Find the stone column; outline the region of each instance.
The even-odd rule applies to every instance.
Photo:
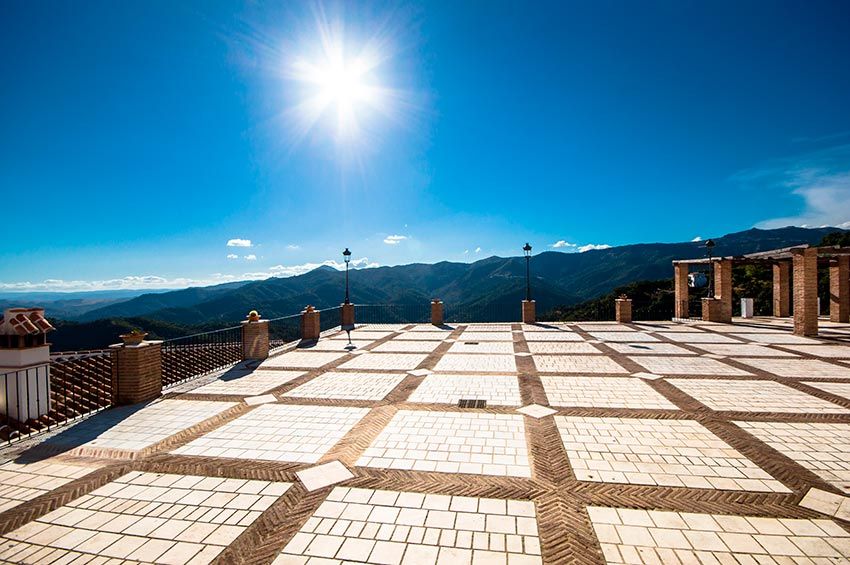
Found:
[[[444,325],[444,315],[443,302],[438,299],[432,299],[431,304],[431,321],[432,325],[439,326]]]
[[[705,297],[701,299],[702,309],[702,320],[710,322],[724,322],[723,313],[723,308],[722,301],[717,298],[709,298]]]
[[[684,263],[674,263],[675,310],[674,316],[677,318],[687,319],[689,315],[688,298],[689,300],[688,273],[688,264]]]
[[[732,300],[733,296],[732,285],[732,260],[725,259],[714,262],[714,297],[720,301],[720,319],[716,321],[726,323],[731,323],[732,319]]]
[[[804,336],[814,336],[818,335],[817,300],[817,248],[807,248],[793,251],[793,275],[794,325],[794,334]]]
[[[162,366],[161,341],[143,341],[138,345],[118,344],[109,346],[113,351],[112,386],[113,404],[118,405],[132,404],[149,401],[159,397],[162,391]]]
[[[344,329],[348,328],[352,330],[355,324],[354,304],[350,303],[343,303],[341,306],[341,327]]]
[[[301,320],[300,324],[301,328],[301,339],[305,341],[314,341],[319,339],[320,331],[320,313],[314,309],[314,307],[308,305],[301,313]]]
[[[242,322],[242,354],[243,360],[263,360],[269,357],[269,324],[268,320],[263,320],[250,320]]]
[[[830,321],[837,322],[845,323],[850,322],[850,255],[840,255],[831,261],[829,269],[830,295]]]
[[[536,323],[536,304],[534,300],[522,300],[522,322],[528,324],[532,324]]]
[[[619,298],[615,300],[615,318],[618,323],[632,323],[632,300],[628,298]]]
[[[786,317],[790,316],[790,284],[791,264],[786,261],[773,264],[773,317]]]

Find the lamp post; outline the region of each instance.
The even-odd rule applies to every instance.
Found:
[[[526,280],[527,284],[526,293],[526,301],[531,301],[530,278],[530,256],[532,248],[528,241],[522,248],[524,252],[526,260]]]
[[[346,266],[346,270],[345,272],[346,276],[345,281],[345,299],[344,304],[350,304],[349,291],[349,268],[350,258],[352,254],[350,250],[346,247],[343,252],[344,260]]]
[[[712,251],[715,246],[715,244],[712,239],[708,239],[705,243],[705,249],[706,247],[709,263],[709,268],[707,290],[707,298],[713,298],[713,270],[712,255]]]

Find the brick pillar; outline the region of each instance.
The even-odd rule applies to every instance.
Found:
[[[144,341],[137,345],[118,344],[110,346],[113,351],[112,384],[113,404],[118,405],[132,404],[149,401],[159,397],[162,391],[162,366],[161,341]]]
[[[701,299],[702,307],[702,320],[710,322],[724,322],[722,301],[717,298],[708,298],[706,297]]]
[[[615,317],[617,322],[622,323],[632,323],[632,300],[627,298],[619,298],[615,300]]]
[[[300,324],[301,328],[301,339],[307,341],[319,340],[320,330],[320,313],[314,309],[314,307],[308,305],[301,313],[301,320]]]
[[[675,318],[687,319],[689,315],[688,301],[689,297],[688,276],[688,264],[676,263],[674,266],[675,311]]]
[[[444,323],[444,315],[443,302],[438,299],[432,299],[431,304],[431,321],[432,325],[438,326],[442,326]]]
[[[731,323],[732,319],[732,261],[727,259],[714,262],[714,297],[720,301],[720,319],[718,321],[725,323]]]
[[[341,326],[343,329],[348,328],[353,329],[355,323],[354,304],[350,303],[343,303],[341,306]]]
[[[850,322],[850,256],[846,255],[840,255],[830,263],[829,271],[830,293],[830,320],[834,322],[840,322],[845,323]]]
[[[794,333],[803,336],[816,336],[818,332],[818,315],[817,308],[818,304],[817,285],[817,248],[807,248],[799,250],[793,250],[793,283],[794,317]]]
[[[531,324],[536,323],[536,315],[535,306],[536,304],[534,300],[522,300],[522,322],[527,324]]]
[[[269,357],[269,324],[268,320],[262,320],[250,321],[242,321],[242,356],[243,360],[263,360]]]
[[[786,261],[773,264],[773,317],[786,317],[790,316],[790,284],[791,264]]]

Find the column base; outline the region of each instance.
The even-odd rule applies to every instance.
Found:
[[[526,324],[532,324],[536,323],[536,302],[533,300],[522,300],[522,322]]]

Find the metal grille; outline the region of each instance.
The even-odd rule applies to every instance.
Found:
[[[242,360],[241,326],[237,326],[168,340],[162,342],[162,375],[163,389],[180,383],[230,366]]]
[[[0,374],[0,387],[2,387],[3,419],[0,435],[2,441],[10,442],[43,432],[88,416],[111,406],[113,399],[113,358],[110,349],[52,354],[49,367],[49,382],[45,366],[29,368]]]

